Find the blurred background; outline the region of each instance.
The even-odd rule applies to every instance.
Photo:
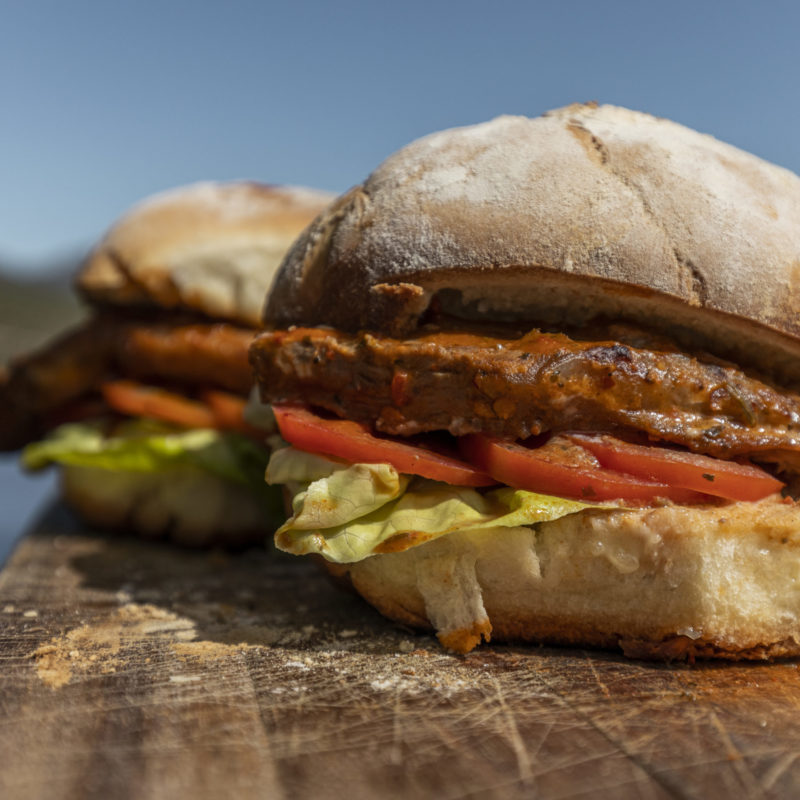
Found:
[[[82,313],[69,291],[71,277],[92,242],[132,203],[160,189],[198,180],[249,178],[342,191],[363,179],[383,158],[412,139],[442,128],[482,121],[503,113],[534,115],[569,102],[592,100],[619,104],[677,120],[800,173],[797,32],[800,28],[800,4],[789,2],[583,2],[416,2],[268,3],[244,0],[221,3],[169,0],[129,2],[0,0],[0,362],[38,344]],[[0,455],[0,561],[54,492],[53,475],[25,476],[16,468],[16,455]]]

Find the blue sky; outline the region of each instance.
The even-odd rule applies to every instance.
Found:
[[[315,186],[340,191],[361,180],[384,157],[413,138],[441,128],[481,121],[501,113],[535,114],[573,101],[595,99],[666,115],[800,172],[797,35],[800,26],[800,4],[785,2],[551,2],[368,2],[306,3],[150,1],[131,2],[0,0],[0,260],[32,271],[59,255],[83,250],[131,203],[155,190],[199,179],[242,177]]]

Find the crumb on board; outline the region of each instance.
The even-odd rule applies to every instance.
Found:
[[[75,677],[88,677],[99,674],[113,674],[122,663],[120,651],[124,643],[153,637],[175,636],[180,639],[195,636],[194,623],[173,613],[149,604],[143,605],[130,603],[114,610],[108,617],[95,622],[82,624],[78,627],[52,639],[35,650],[31,655],[34,660],[38,677],[50,688],[57,689],[67,684]]]
[[[73,683],[105,677],[130,675],[135,667],[146,668],[155,679],[178,685],[206,684],[210,676],[224,677],[229,662],[247,656],[252,669],[265,669],[276,695],[299,698],[310,692],[326,691],[332,680],[350,685],[357,683],[374,692],[416,696],[425,693],[448,696],[470,689],[469,677],[464,673],[462,659],[438,651],[435,656],[404,632],[388,628],[380,633],[341,626],[297,625],[291,617],[271,619],[239,611],[221,621],[212,608],[206,618],[194,619],[154,604],[129,602],[110,608],[42,644],[30,654],[38,679],[46,686],[55,690]]]

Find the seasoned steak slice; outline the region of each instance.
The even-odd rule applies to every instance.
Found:
[[[52,415],[74,401],[98,390],[106,379],[122,376],[192,386],[213,386],[246,395],[253,383],[247,352],[254,331],[227,323],[189,322],[163,322],[150,318],[145,320],[99,315],[54,341],[38,352],[16,360],[0,380],[0,450],[14,449],[39,436],[52,425]]]
[[[401,340],[367,334],[353,335],[320,328],[298,328],[262,333],[249,351],[265,402],[289,401],[310,403],[345,417],[369,422],[382,432],[403,435],[445,429],[456,435],[478,432],[519,440],[540,432],[566,430],[638,432],[652,439],[683,445],[694,451],[724,457],[755,454],[766,451],[800,451],[800,397],[757,380],[732,365],[689,356],[673,349],[655,350],[633,347],[618,341],[582,341],[560,334],[532,331],[518,337],[438,330]]]
[[[118,331],[115,361],[117,370],[122,375],[144,379],[154,378],[192,386],[214,386],[245,395],[253,387],[253,375],[248,359],[248,349],[255,331],[226,323],[181,324],[163,323],[130,323]]]
[[[99,386],[107,372],[112,357],[114,341],[108,334],[107,326],[94,321],[82,325],[61,336],[34,354],[14,360],[0,382],[0,451],[14,449],[22,446],[42,432],[48,414],[83,395],[90,389]]]

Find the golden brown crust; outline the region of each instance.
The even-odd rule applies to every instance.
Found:
[[[487,618],[475,621],[472,625],[452,631],[437,634],[439,641],[445,649],[461,654],[468,653],[484,641],[488,643],[491,639],[492,625]]]
[[[645,660],[668,661],[692,661],[714,658],[733,661],[752,660],[771,661],[780,658],[794,657],[800,655],[800,644],[793,639],[754,645],[748,648],[739,650],[720,647],[714,643],[702,640],[693,640],[687,637],[675,636],[656,643],[631,640],[619,640],[619,646],[627,657]]]
[[[503,117],[482,125],[441,132],[412,143],[388,159],[363,184],[342,197],[302,235],[283,264],[264,314],[267,325],[326,324],[349,331],[365,328],[396,334],[412,329],[433,298],[459,313],[573,321],[601,313],[685,331],[699,344],[746,363],[762,363],[767,349],[773,371],[800,379],[800,317],[797,313],[800,279],[800,179],[788,171],[675,123],[612,106],[574,105],[535,119]],[[382,287],[403,284],[403,290],[392,294]]]
[[[258,184],[250,182],[214,183],[207,182],[181,187],[146,199],[120,219],[91,253],[78,280],[78,288],[91,302],[127,305],[154,305],[194,309],[214,317],[230,319],[258,327],[262,301],[283,255],[303,228],[333,199],[333,195],[316,190]]]

